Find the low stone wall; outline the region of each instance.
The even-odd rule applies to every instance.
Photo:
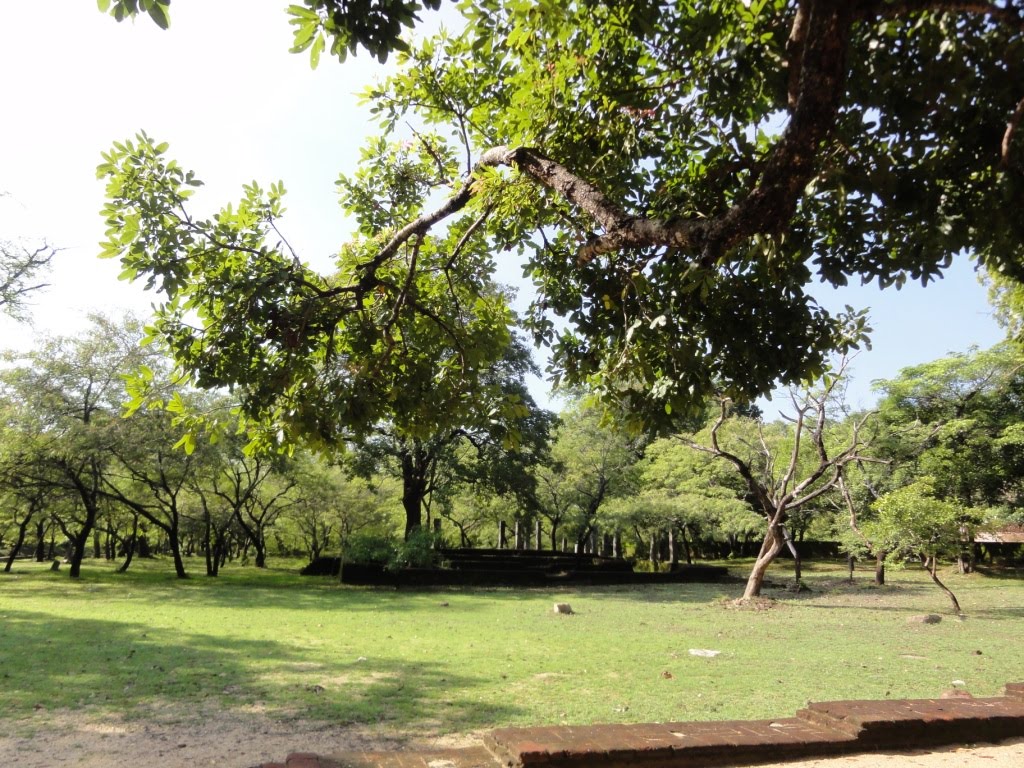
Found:
[[[703,565],[681,566],[670,572],[648,573],[625,570],[580,570],[550,571],[514,568],[502,569],[494,567],[477,569],[467,568],[411,568],[390,570],[378,565],[346,564],[341,582],[353,585],[406,587],[451,586],[559,587],[569,585],[602,585],[715,582],[728,578],[728,571],[724,567]],[[332,568],[317,561],[304,575],[337,575],[337,562]]]
[[[289,754],[284,763],[265,764],[262,768],[436,768],[442,765],[446,768],[543,768],[702,768],[706,766],[729,766],[852,753],[932,747],[962,743],[995,742],[1024,736],[1024,683],[1010,683],[1002,697],[975,698],[965,695],[939,699],[823,702],[810,704],[794,717],[759,721],[726,721],[596,725],[496,729],[483,736],[483,747],[415,752],[365,752],[326,756],[304,753]]]

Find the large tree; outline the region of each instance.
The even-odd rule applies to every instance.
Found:
[[[565,410],[555,431],[550,460],[536,469],[537,509],[548,521],[552,549],[558,549],[560,530],[572,536],[578,552],[604,527],[602,517],[608,502],[636,490],[636,464],[642,453],[643,439],[628,433],[618,424],[603,422],[601,410],[578,401]]]
[[[444,496],[460,483],[478,485],[496,494],[533,495],[529,467],[546,449],[552,415],[537,406],[526,385],[526,376],[537,372],[529,350],[519,338],[513,335],[500,357],[479,368],[473,388],[475,395],[459,398],[448,412],[428,415],[437,421],[433,430],[410,434],[408,413],[396,409],[391,418],[377,425],[373,432],[359,447],[355,466],[369,472],[393,473],[402,481],[406,536],[421,526],[434,498]],[[424,394],[438,373],[424,367]]]
[[[863,315],[827,312],[811,295],[811,282],[876,281],[883,286],[936,279],[956,255],[969,251],[990,270],[1017,281],[1024,273],[1024,144],[1020,62],[1024,60],[1024,12],[1015,3],[936,0],[752,0],[748,2],[515,2],[461,2],[464,30],[429,40],[403,54],[400,73],[367,93],[387,135],[411,138],[406,121],[415,126],[447,197],[373,198],[390,218],[329,286],[276,249],[258,250],[262,277],[288,287],[281,296],[248,290],[238,324],[211,338],[211,347],[229,354],[240,332],[259,346],[276,336],[304,339],[328,332],[343,315],[365,312],[381,293],[395,307],[403,286],[437,269],[458,282],[471,278],[446,259],[410,259],[430,230],[484,234],[497,251],[519,251],[538,293],[529,319],[538,338],[552,344],[554,379],[587,385],[651,423],[698,411],[712,392],[746,402],[782,383],[812,379],[824,371],[829,353],[858,343],[866,331]],[[174,173],[147,160],[148,146],[117,151],[103,170],[111,181],[109,254],[121,257],[127,268],[180,294],[182,284],[213,284],[235,292],[239,284],[217,280],[234,240],[230,231],[183,225]],[[407,47],[398,34],[416,19],[411,2],[310,0],[292,7],[297,49],[309,49],[314,62],[327,45],[341,56],[362,44],[376,54]],[[383,166],[373,150],[367,158],[378,179],[424,170],[416,164]],[[165,3],[121,0],[120,15]],[[430,305],[405,302],[409,311],[429,318]]]
[[[864,426],[872,414],[867,413],[838,424],[844,414],[836,401],[836,393],[846,367],[844,360],[835,371],[825,376],[819,387],[790,391],[790,412],[782,415],[783,421],[767,424],[758,420],[730,418],[730,403],[723,398],[718,415],[705,432],[688,441],[691,448],[730,463],[746,485],[749,501],[766,523],[762,544],[747,581],[743,598],[759,597],[768,568],[786,546],[798,558],[787,524],[794,515],[838,487],[846,465],[875,460],[865,453]]]

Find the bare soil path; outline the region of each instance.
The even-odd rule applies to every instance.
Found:
[[[385,724],[378,727],[334,725],[298,720],[283,723],[256,713],[219,713],[195,719],[195,713],[167,713],[145,721],[137,720],[101,719],[80,714],[41,712],[37,722],[25,722],[14,735],[0,733],[0,751],[4,764],[19,768],[105,768],[143,764],[159,768],[198,768],[206,765],[221,768],[249,768],[266,762],[281,761],[291,752],[314,752],[327,755],[340,752],[470,746],[478,743],[476,735],[444,738],[398,738]],[[1024,738],[996,745],[986,744],[900,752],[861,754],[771,765],[766,768],[1021,768],[1024,764]]]

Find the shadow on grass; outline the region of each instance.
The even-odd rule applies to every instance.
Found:
[[[63,573],[34,568],[21,575],[31,582],[32,589],[11,597],[67,599],[69,595],[101,594],[104,600],[115,602],[136,602],[144,592],[146,600],[156,600],[162,603],[221,608],[226,610],[279,609],[297,612],[343,611],[352,613],[401,614],[433,607],[450,599],[460,613],[480,611],[502,604],[593,599],[608,599],[640,604],[701,605],[739,596],[742,586],[736,583],[689,583],[646,585],[616,585],[512,588],[490,587],[370,587],[341,585],[329,578],[300,576],[293,571],[245,568],[227,569],[216,579],[199,576],[184,580],[175,579],[164,570],[159,562],[150,561],[124,574],[117,573],[109,566],[84,569],[81,580],[72,581]]]
[[[130,718],[169,718],[187,721],[219,712],[262,713],[273,718],[315,720],[337,724],[386,722],[400,733],[427,729],[462,732],[513,719],[523,710],[510,703],[483,703],[475,693],[478,688],[490,688],[493,684],[462,674],[441,662],[400,660],[381,654],[370,660],[336,660],[273,640],[242,640],[168,630],[99,619],[55,619],[49,614],[0,608],[0,684],[4,697],[0,720],[25,722],[40,710],[74,709],[89,715],[116,714]]]
[[[1017,608],[1003,607],[981,607],[973,608],[969,606],[965,609],[968,618],[972,618],[1008,621],[1019,621],[1024,619],[1024,607]]]
[[[1024,567],[1006,566],[977,565],[975,569],[978,573],[988,578],[999,580],[1005,580],[1024,581]]]

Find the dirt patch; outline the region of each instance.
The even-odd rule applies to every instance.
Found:
[[[732,610],[755,611],[762,611],[776,609],[781,607],[780,603],[772,598],[762,597],[752,597],[750,598],[740,598],[722,601],[722,605],[725,609]]]
[[[185,712],[163,707],[149,720],[126,720],[116,717],[97,717],[75,712],[41,712],[35,720],[22,721],[19,729],[25,733],[16,737],[0,736],[0,754],[20,768],[108,768],[112,765],[158,765],[162,768],[197,768],[204,765],[220,768],[246,768],[266,762],[281,761],[289,753],[299,751],[328,755],[344,751],[421,750],[479,746],[481,733],[439,736],[427,734],[401,737],[385,726],[332,725],[300,720],[278,721],[256,713],[220,712]],[[761,766],[765,768],[1016,768],[1024,764],[1024,738],[997,745],[952,746],[933,750],[862,754]]]
[[[140,720],[65,711],[42,712],[16,725],[17,736],[0,735],[0,753],[20,768],[108,768],[113,765],[158,765],[162,768],[197,768],[204,765],[222,768],[245,768],[283,759],[288,753],[300,751],[324,754],[348,751],[470,746],[478,744],[478,735],[438,736],[428,733],[400,737],[390,726],[328,724],[298,719],[277,720],[257,711],[188,711],[163,708],[151,718]]]

